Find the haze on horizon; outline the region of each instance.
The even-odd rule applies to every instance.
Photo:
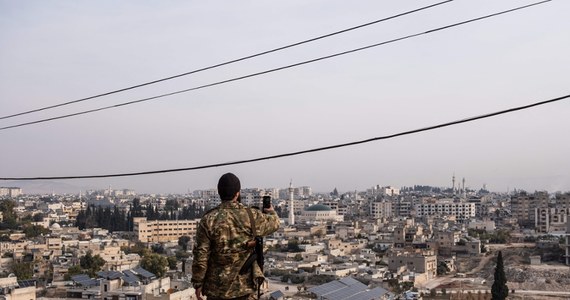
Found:
[[[336,58],[240,81],[130,106],[40,124],[0,131],[0,177],[87,175],[181,168],[253,158],[361,140],[452,121],[562,96],[569,93],[570,54],[570,2],[557,0],[532,8]],[[73,100],[197,69],[422,7],[438,1],[290,1],[274,2],[256,1],[223,3],[175,1],[168,3],[144,1],[0,1],[0,75],[0,116]],[[570,101],[563,101],[519,112],[414,135],[306,155],[212,169],[148,176],[60,181],[75,186],[129,188],[141,193],[184,193],[190,190],[214,188],[221,173],[232,172],[240,177],[243,187],[287,187],[291,178],[295,186],[310,186],[317,192],[366,190],[374,185],[411,186],[416,184],[449,187],[453,173],[471,189],[480,189],[485,183],[490,191],[525,190],[570,191]],[[486,1],[457,1],[366,28],[233,65],[86,102],[0,121],[0,127],[148,97],[261,71],[420,32],[530,3],[522,0]],[[15,184],[0,181],[0,186]]]

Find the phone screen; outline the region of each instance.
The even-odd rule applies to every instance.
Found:
[[[264,196],[263,199],[263,206],[264,210],[266,208],[270,208],[271,206],[271,197],[269,196]]]

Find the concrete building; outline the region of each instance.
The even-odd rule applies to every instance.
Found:
[[[471,219],[475,217],[475,204],[473,203],[457,202],[459,203],[448,201],[442,201],[437,203],[425,203],[416,205],[416,216],[420,217],[424,216],[441,215],[448,215],[455,216],[458,221]]]
[[[390,271],[398,274],[405,270],[417,273],[424,273],[427,275],[427,279],[434,279],[437,275],[437,258],[433,251],[426,250],[428,251],[406,252],[399,252],[391,253],[388,257],[388,268]]]
[[[537,213],[536,215],[536,208],[549,208],[549,196],[547,192],[536,192],[532,194],[529,194],[525,192],[521,192],[511,197],[511,212],[512,216],[517,218],[520,226],[531,227],[535,225]]]
[[[393,201],[392,203],[392,207],[393,215],[397,216],[398,217],[410,217],[414,206],[413,207],[413,202],[409,199],[400,199],[400,197],[398,197],[398,199]]]
[[[494,221],[489,219],[485,219],[481,220],[474,220],[470,221],[468,227],[469,229],[484,230],[487,232],[491,232],[495,231],[496,226]]]
[[[0,187],[0,197],[16,197],[21,195],[22,193],[22,189],[18,187]]]
[[[564,231],[570,215],[570,208],[547,207],[543,208],[535,208],[534,225],[537,232],[547,233],[552,232],[560,231]]]
[[[344,218],[342,215],[338,215],[336,211],[327,206],[320,204],[316,204],[309,207],[302,211],[301,215],[298,218],[299,223],[313,223],[334,222],[342,222]]]
[[[0,299],[9,300],[36,300],[36,287],[34,282],[28,280],[22,281],[18,281],[16,277],[9,277],[5,278],[0,278]]]
[[[197,224],[199,223],[199,219],[191,220],[156,220],[150,221],[145,218],[147,217],[137,217],[133,219],[134,227],[133,231],[134,231],[138,241],[145,243],[160,243],[173,241],[177,241],[180,237],[185,236],[193,237],[196,233]]]
[[[374,201],[370,202],[370,216],[375,219],[386,218],[392,217],[392,203],[387,201]]]
[[[563,246],[566,248],[566,252],[564,256],[564,257],[566,260],[566,265],[570,266],[570,222],[566,223],[566,244]]]

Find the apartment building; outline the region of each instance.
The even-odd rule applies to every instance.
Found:
[[[375,219],[386,218],[392,217],[392,203],[387,201],[374,201],[370,202],[370,216]]]
[[[535,208],[535,223],[534,223],[536,231],[545,233],[559,231],[564,231],[566,228],[570,214],[570,208],[546,207],[544,208]]]
[[[464,220],[474,218],[476,213],[475,207],[475,203],[456,202],[446,201],[444,202],[416,204],[416,216],[420,217],[424,216],[441,215],[448,215],[455,216],[457,220]]]
[[[392,210],[394,215],[398,217],[410,217],[414,206],[412,200],[410,199],[405,199],[403,200],[399,198],[398,199],[393,201],[392,204]]]
[[[176,241],[183,236],[195,236],[198,222],[199,224],[199,219],[191,220],[154,220],[150,221],[145,218],[147,217],[138,217],[133,219],[135,233],[138,241],[145,243],[152,243],[150,242],[158,243]]]
[[[423,240],[423,225],[403,225],[397,226],[394,230],[393,235],[394,247],[398,248],[402,248],[408,246],[413,246],[414,242],[418,242]]]
[[[521,192],[511,197],[511,212],[512,216],[517,218],[520,226],[531,227],[536,224],[536,219],[537,215],[536,210],[538,208],[549,208],[549,196],[547,192],[536,192],[532,194],[529,194],[525,192]]]
[[[4,197],[2,196],[9,197],[16,197],[21,195],[22,193],[22,189],[18,187],[0,187],[0,197]]]

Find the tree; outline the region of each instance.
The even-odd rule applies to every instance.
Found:
[[[71,280],[71,278],[74,274],[75,275],[83,274],[83,271],[80,265],[75,265],[68,268],[68,272],[64,275],[64,280]]]
[[[178,240],[178,245],[181,246],[184,251],[187,251],[188,249],[188,243],[190,242],[191,238],[189,236],[185,235],[183,236],[181,236]]]
[[[501,251],[499,251],[497,258],[496,268],[494,274],[494,280],[491,291],[492,295],[492,300],[505,300],[508,295],[509,291],[507,285],[506,286],[507,281],[506,276],[504,270],[503,260]]]
[[[439,261],[437,265],[437,275],[440,276],[448,274],[450,272],[450,268],[449,267],[445,261]]]
[[[174,256],[169,256],[167,257],[168,265],[170,270],[176,270],[177,268],[177,258]]]
[[[152,252],[160,254],[165,254],[165,250],[163,245],[161,244],[155,244],[151,246],[151,248]]]
[[[20,263],[13,263],[11,267],[12,271],[16,277],[20,280],[31,279],[33,275],[33,264],[30,262],[24,262]]]
[[[167,258],[159,254],[154,253],[145,256],[142,258],[140,264],[143,269],[145,269],[154,274],[159,278],[163,277],[166,273],[167,269],[169,265]]]
[[[44,217],[43,213],[38,213],[34,215],[33,214],[32,221],[35,222],[42,222],[44,218]]]
[[[288,242],[287,248],[288,252],[301,252],[302,250],[300,249],[298,241],[294,239],[290,240]]]
[[[42,227],[44,226],[34,225],[29,225],[24,228],[23,232],[27,238],[31,238],[39,236],[43,234],[47,234],[51,231],[49,229]]]
[[[0,229],[17,229],[18,227],[17,216],[15,212],[14,213],[14,209],[16,206],[16,202],[11,200],[1,200],[0,203],[0,212],[2,212],[3,220],[0,224]]]
[[[80,258],[80,265],[90,276],[94,277],[101,269],[105,264],[105,260],[98,255],[93,256],[92,251],[88,251],[86,255]]]

